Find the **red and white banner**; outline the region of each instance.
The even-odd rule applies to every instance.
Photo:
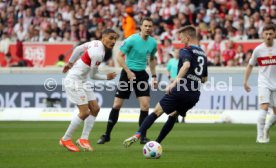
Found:
[[[66,60],[68,60],[73,48],[75,43],[37,43],[25,42],[27,43],[23,43],[23,56],[24,58],[29,60],[37,67],[53,66],[58,61],[58,57],[60,54],[64,54],[66,58]],[[246,52],[250,49],[254,49],[255,47],[261,43],[261,41],[259,40],[254,40],[250,41],[239,41],[235,42],[235,46],[236,45],[242,44],[244,52]],[[16,59],[17,59],[16,54],[17,48],[15,43],[14,43],[10,45],[10,52],[12,56]],[[174,47],[179,48],[184,47],[182,46],[184,45],[179,42],[175,42],[174,44],[173,42]],[[207,41],[202,41],[201,43],[206,49],[209,42]],[[4,58],[4,54],[0,53],[0,62],[2,62]],[[161,55],[160,50],[162,46],[160,43],[158,46],[158,51]]]
[[[40,67],[51,66],[55,65],[55,64],[58,60],[59,55],[64,54],[66,58],[66,60],[68,60],[72,52],[75,43],[35,43],[25,42],[27,43],[23,43],[23,58],[31,61],[35,67]],[[14,59],[19,60],[19,59],[16,55],[17,48],[15,43],[14,43],[10,45],[10,49],[9,49],[11,54]],[[0,62],[2,62],[4,58],[4,57],[3,53],[0,53]]]

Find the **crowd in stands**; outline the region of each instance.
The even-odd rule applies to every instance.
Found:
[[[209,44],[205,49],[208,56],[209,64],[215,66],[239,66],[247,64],[253,50],[243,51],[243,46],[234,44],[238,40],[248,40],[261,38],[261,34],[263,27],[267,24],[276,23],[276,0],[170,0],[69,0],[19,0],[7,1],[4,0],[0,2],[0,52],[9,55],[7,47],[12,41],[18,41],[20,48],[21,43],[26,41],[33,42],[47,42],[51,43],[74,42],[82,43],[88,41],[101,38],[101,31],[107,28],[112,28],[120,34],[120,39],[122,40],[139,29],[139,22],[142,17],[149,16],[154,20],[154,31],[152,35],[160,42],[161,46],[159,50],[158,61],[159,64],[167,64],[171,58],[170,54],[174,47],[172,43],[179,40],[177,30],[181,27],[187,25],[193,25],[197,27],[199,34],[201,40],[210,40]],[[22,51],[17,57],[22,57]]]

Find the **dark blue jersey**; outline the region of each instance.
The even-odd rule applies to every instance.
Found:
[[[199,47],[197,46],[192,45],[190,46],[189,46],[180,50],[180,55],[178,67],[178,73],[182,66],[183,66],[184,62],[189,61],[190,63],[190,67],[185,76],[182,77],[185,85],[184,86],[191,91],[199,90],[200,85],[199,84],[201,81],[203,77],[207,77],[208,76],[207,63],[207,58],[204,51]]]

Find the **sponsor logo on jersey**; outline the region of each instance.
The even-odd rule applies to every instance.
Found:
[[[266,57],[261,57],[257,58],[257,59],[259,66],[265,66],[276,65],[276,56],[264,56]]]
[[[86,98],[83,94],[82,96],[80,96],[81,101],[85,101],[85,97]]]

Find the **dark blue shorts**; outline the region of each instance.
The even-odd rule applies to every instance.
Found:
[[[195,106],[198,101],[200,96],[200,92],[198,91],[194,92],[190,91],[172,91],[172,92],[170,95],[166,94],[164,96],[159,102],[163,110],[166,114],[169,114],[175,111],[179,112],[177,113],[184,117],[186,114],[186,112],[194,106]]]

